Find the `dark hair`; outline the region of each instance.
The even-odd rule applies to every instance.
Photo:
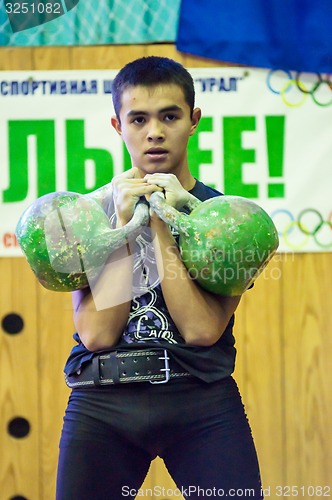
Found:
[[[115,112],[119,120],[121,105],[121,100],[124,90],[131,86],[143,86],[150,87],[162,84],[175,84],[182,88],[186,103],[190,106],[191,114],[194,108],[195,97],[194,84],[192,77],[188,71],[179,63],[170,58],[155,56],[150,56],[137,59],[129,63],[122,68],[116,76],[112,84],[112,97]]]

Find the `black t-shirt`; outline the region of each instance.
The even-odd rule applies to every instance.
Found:
[[[234,371],[236,350],[234,346],[235,340],[232,333],[234,319],[233,315],[221,337],[214,345],[206,347],[187,345],[177,329],[168,311],[163,296],[155,261],[149,228],[145,228],[133,244],[134,265],[133,278],[133,297],[128,321],[123,333],[119,340],[118,345],[112,350],[125,350],[166,347],[176,361],[185,368],[188,372],[206,382],[212,382],[228,376]],[[77,343],[73,348],[65,366],[64,370],[67,375],[78,371],[84,363],[90,361],[94,353],[87,350],[80,340],[79,336],[76,332],[73,337]],[[202,201],[222,194],[197,180],[190,193]],[[108,206],[104,207],[111,219],[114,215],[113,203]],[[172,230],[174,236],[177,237],[176,231]]]

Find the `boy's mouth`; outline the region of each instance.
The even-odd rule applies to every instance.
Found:
[[[167,156],[168,152],[166,149],[162,148],[154,147],[156,148],[151,148],[146,151],[145,154],[151,159],[155,161],[162,160]]]

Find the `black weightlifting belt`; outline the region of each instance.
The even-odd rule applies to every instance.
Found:
[[[183,377],[191,377],[190,373],[184,369],[173,359],[170,356],[166,349],[161,349],[157,350],[119,351],[102,354],[98,354],[94,355],[91,361],[83,365],[82,368],[75,373],[70,375],[65,375],[66,384],[71,388],[76,388],[95,387],[113,384],[140,382],[148,382],[156,384],[165,383],[172,379]]]

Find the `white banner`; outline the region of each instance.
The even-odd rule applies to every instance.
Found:
[[[197,106],[202,108],[203,116],[198,132],[190,141],[189,162],[193,175],[225,193],[251,198],[268,212],[277,226],[280,236],[280,252],[319,252],[332,250],[332,138],[332,84],[328,75],[306,74],[233,67],[189,69],[195,81]],[[86,193],[110,181],[113,176],[130,167],[130,161],[121,141],[111,126],[110,118],[113,113],[111,87],[116,71],[34,71],[30,72],[0,72],[0,79],[0,256],[22,256],[15,237],[15,227],[24,209],[38,197],[50,192],[62,190]]]

